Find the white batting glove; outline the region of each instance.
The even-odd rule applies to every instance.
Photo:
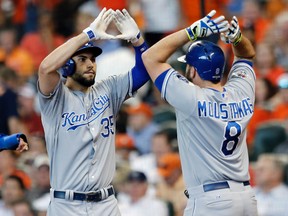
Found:
[[[235,46],[241,41],[242,37],[241,31],[240,30],[239,23],[237,19],[234,15],[229,25],[228,31],[224,33],[221,33],[220,37],[222,41],[228,44],[231,43]]]
[[[216,13],[215,9],[209,12],[211,13],[209,13],[203,18],[195,22],[189,27],[185,29],[188,36],[191,41],[195,41],[199,37],[206,37],[212,34],[214,34],[224,32],[228,30],[229,23],[225,19],[223,15],[216,18],[212,20],[212,18]]]
[[[114,11],[111,9],[108,10],[105,8],[104,7],[97,17],[90,25],[90,26],[83,30],[83,31],[87,36],[89,39],[89,41],[93,40],[106,39],[115,39],[115,36],[107,34],[106,31],[106,30],[110,23],[113,19],[114,15]]]
[[[138,41],[141,35],[140,36],[140,31],[136,23],[132,17],[130,15],[126,9],[123,9],[121,13],[120,9],[115,11],[114,22],[117,28],[121,33],[121,34],[116,36],[116,38],[123,39],[131,42],[134,43]]]

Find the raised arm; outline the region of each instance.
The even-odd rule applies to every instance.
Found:
[[[208,15],[201,19],[195,22],[189,27],[174,33],[166,37],[155,44],[144,53],[142,55],[143,61],[146,68],[150,76],[153,81],[163,72],[171,67],[167,62],[166,64],[167,59],[180,47],[187,43],[189,40],[194,41],[202,37],[206,37],[212,34],[217,33],[225,32],[228,28],[228,22],[224,20],[224,16],[218,17],[212,20],[212,18],[216,13],[215,9],[208,14]]]
[[[54,90],[56,86],[59,81],[60,77],[59,73],[56,71],[61,67],[62,67],[71,56],[74,53],[82,46],[89,41],[104,39],[114,39],[114,36],[110,35],[105,32],[108,26],[112,20],[114,15],[114,11],[110,9],[107,11],[105,7],[99,14],[95,20],[90,24],[90,26],[83,30],[83,32],[67,41],[67,42],[58,47],[53,51],[41,62],[38,73],[39,79],[39,87],[42,94],[47,95],[51,94]]]
[[[122,39],[132,43],[135,53],[135,65],[132,69],[132,80],[133,78],[132,85],[132,92],[136,91],[150,79],[150,78],[145,67],[141,56],[143,52],[144,52],[149,48],[141,35],[141,33],[136,23],[132,17],[130,15],[126,9],[123,9],[122,12],[120,10],[116,10],[115,15],[114,21],[116,26],[121,33],[121,34],[116,36],[116,38]]]

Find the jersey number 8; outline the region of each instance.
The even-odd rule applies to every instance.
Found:
[[[233,152],[236,148],[237,145],[239,141],[239,137],[241,133],[241,126],[237,123],[235,121],[231,121],[227,123],[225,130],[225,136],[224,134],[225,139],[222,144],[222,149],[221,149],[224,154],[225,155],[227,156],[233,154]],[[229,144],[229,149],[228,147]]]

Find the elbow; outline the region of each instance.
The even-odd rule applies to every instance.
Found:
[[[48,65],[43,61],[42,61],[39,67],[38,72],[39,74],[43,74],[47,73],[48,69]]]
[[[54,71],[54,67],[50,67],[52,66],[49,64],[44,60],[43,60],[40,65],[38,71],[39,76],[40,74],[43,75],[48,74],[52,71]]]
[[[149,54],[148,53],[150,52],[147,51],[143,53],[142,52],[141,58],[142,56],[142,60],[145,66],[148,64],[149,58]]]
[[[256,52],[254,48],[251,52],[251,59],[253,59],[254,60],[256,56]]]

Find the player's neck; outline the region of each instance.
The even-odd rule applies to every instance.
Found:
[[[215,84],[211,82],[207,81],[204,81],[202,82],[200,87],[203,88],[208,88],[216,90],[220,92],[222,92],[224,90],[222,85],[219,83]]]

